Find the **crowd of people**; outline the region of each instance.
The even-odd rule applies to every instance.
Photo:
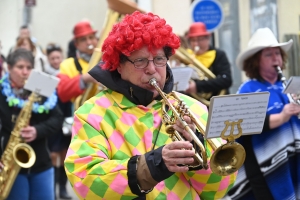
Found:
[[[62,97],[57,90],[49,99],[43,97],[43,100],[37,103],[38,107],[33,106],[32,115],[28,126],[23,127],[21,131],[21,137],[31,146],[36,153],[36,161],[33,166],[28,169],[21,169],[16,179],[7,199],[47,199],[52,200],[56,198],[56,192],[61,199],[71,199],[66,187],[68,182],[64,166],[64,161],[69,144],[71,140],[71,125],[68,121],[73,115],[73,102],[69,99]],[[23,88],[26,81],[32,69],[43,72],[53,76],[58,76],[62,74],[61,65],[64,60],[64,52],[60,45],[52,42],[47,45],[45,49],[37,44],[37,40],[30,36],[30,32],[27,26],[22,26],[18,37],[15,46],[11,48],[7,59],[2,53],[0,61],[1,77],[0,82],[1,88],[0,125],[0,136],[1,140],[0,151],[0,156],[4,153],[12,131],[15,125],[17,117],[26,103],[31,92]],[[91,56],[92,51],[84,48],[79,41],[76,34],[80,34],[80,40],[91,35],[95,36],[94,32],[86,32],[87,29],[91,29],[90,23],[86,22],[83,25],[80,21],[74,29],[75,34],[74,41],[78,41],[78,47],[74,52],[83,55],[87,52],[86,57]],[[40,112],[36,109],[48,106],[50,102],[50,108]],[[75,50],[71,49],[70,52]]]
[[[230,94],[229,89],[232,84],[232,69],[226,55],[226,49],[222,50],[211,45],[211,33],[207,31],[205,24],[200,22],[192,23],[184,40],[175,34],[163,18],[151,13],[143,13],[136,11],[116,23],[101,47],[102,57],[98,64],[91,69],[89,65],[94,51],[98,44],[97,30],[93,29],[89,21],[80,21],[74,26],[73,37],[68,44],[67,59],[61,45],[51,42],[44,48],[39,45],[26,26],[22,26],[15,45],[6,56],[0,53],[0,158],[5,151],[19,114],[26,103],[31,93],[23,87],[33,69],[60,78],[58,85],[53,95],[34,103],[29,124],[23,125],[19,136],[34,149],[37,158],[32,167],[19,170],[7,200],[30,199],[55,200],[57,192],[62,199],[72,199],[65,185],[70,184],[79,199],[221,199],[225,197],[232,199],[300,199],[299,151],[300,123],[297,116],[300,112],[300,106],[292,102],[284,92],[277,68],[285,69],[288,51],[294,42],[279,43],[270,29],[261,27],[252,35],[247,48],[238,55],[235,65],[250,78],[239,87],[238,94],[268,91],[270,96],[262,133],[239,138],[238,142],[242,144],[246,151],[246,159],[242,167],[236,172],[225,175],[218,174],[195,161],[195,142],[189,133],[192,131],[203,145],[209,162],[214,151],[213,147],[196,127],[191,117],[186,113],[178,119],[166,122],[165,114],[174,113],[169,106],[164,107],[162,94],[168,94],[173,91],[174,80],[170,60],[178,48],[184,46],[191,58],[198,61],[215,75],[214,79],[201,80],[192,78],[186,91],[174,92],[183,100],[191,113],[198,117],[200,122],[206,125],[209,107],[199,102],[193,94],[210,93],[213,97],[225,89],[225,94]],[[92,85],[94,96],[75,109],[74,105],[76,101]],[[172,131],[177,131],[185,141],[174,141],[169,136],[169,125],[172,125]],[[7,168],[0,159],[0,175],[7,172]],[[106,86],[103,90],[97,92],[99,84]],[[280,160],[273,160],[277,154],[283,155]],[[170,102],[177,102],[172,97],[168,97]],[[227,142],[222,140],[216,140],[221,144]]]

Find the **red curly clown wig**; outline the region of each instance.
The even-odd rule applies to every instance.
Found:
[[[158,16],[151,13],[144,14],[139,12],[140,11],[136,11],[130,15],[126,15],[122,21],[114,25],[111,31],[108,36],[105,40],[103,44],[102,49],[103,54],[102,59],[105,62],[100,66],[104,69],[112,71],[116,70],[119,65],[120,59],[120,55],[130,56],[132,52],[140,49],[144,46],[147,46],[149,51],[151,52],[155,49],[159,49],[165,47],[169,47],[173,55],[176,49],[180,46],[180,40],[178,36],[172,32],[172,27],[166,23],[166,21]]]

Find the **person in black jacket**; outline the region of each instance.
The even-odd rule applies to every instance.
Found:
[[[71,140],[71,125],[73,118],[72,119],[73,111],[73,103],[69,101],[62,103],[58,97],[58,105],[63,114],[65,119],[64,122],[65,126],[55,135],[51,135],[48,139],[48,144],[51,155],[52,163],[54,167],[55,175],[54,179],[56,188],[56,182],[60,186],[56,189],[59,189],[59,197],[62,199],[72,199],[72,197],[68,194],[66,186],[67,182],[67,178],[63,163],[66,156],[67,150]],[[45,72],[55,77],[59,72],[60,64],[63,59],[63,50],[58,44],[54,43],[50,43],[47,45],[46,52],[47,56],[49,65],[45,65]],[[71,123],[65,123],[69,121],[71,119]]]
[[[7,199],[33,199],[54,200],[54,182],[53,178],[54,172],[47,143],[47,137],[58,132],[62,128],[63,116],[57,106],[57,97],[54,92],[53,95],[48,98],[43,98],[39,101],[34,103],[30,120],[29,125],[21,129],[20,134],[26,143],[32,147],[36,155],[36,160],[33,166],[29,168],[22,168],[16,178]],[[34,57],[30,51],[23,49],[17,49],[8,56],[7,60],[9,73],[4,76],[0,82],[0,120],[2,123],[2,127],[0,131],[0,156],[3,154],[15,125],[17,117],[28,98],[31,92],[23,88],[26,80],[29,76],[34,65]],[[0,170],[3,170],[3,164],[5,163],[1,156],[1,164]]]
[[[191,80],[188,88],[185,92],[188,94],[203,93],[212,93],[212,96],[219,94],[221,90],[225,89],[227,94],[229,94],[229,89],[232,84],[232,78],[230,64],[224,51],[210,46],[211,33],[207,31],[205,24],[201,22],[195,22],[190,26],[189,31],[187,36],[191,49],[188,50],[189,53],[199,61],[213,73],[217,78],[204,80],[194,79],[192,82]]]

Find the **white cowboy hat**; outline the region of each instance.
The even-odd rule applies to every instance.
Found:
[[[282,43],[278,43],[278,42],[271,30],[268,28],[261,28],[257,29],[255,33],[254,33],[249,41],[248,46],[245,50],[238,55],[236,61],[236,65],[241,69],[243,69],[243,65],[244,61],[245,60],[261,50],[268,47],[279,47],[283,49],[286,53],[289,50],[293,43],[293,40],[291,39],[287,42]]]

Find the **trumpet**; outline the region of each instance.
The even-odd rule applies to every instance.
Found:
[[[283,75],[283,73],[280,66],[278,66],[274,67],[276,68],[280,81],[281,81],[284,88],[285,89],[287,85],[286,80],[286,79]],[[289,101],[289,102],[300,105],[300,101],[298,97],[296,100],[295,100],[290,93],[287,93],[287,94]],[[298,119],[300,119],[300,112],[298,115]]]
[[[185,130],[189,133],[193,140],[195,145],[193,149],[195,152],[194,159],[196,164],[187,166],[191,168],[195,168],[201,166],[205,169],[208,169],[207,152],[204,146],[197,136],[184,119],[184,115],[190,117],[193,123],[201,134],[204,135],[206,127],[200,122],[197,117],[193,114],[182,100],[181,101],[174,91],[166,95],[159,87],[155,78],[149,79],[149,84],[153,86],[159,93],[163,99],[162,102],[162,109],[163,115],[162,120],[166,127],[166,132],[169,134],[173,141],[185,141],[185,140],[180,133],[176,131],[173,127],[177,120],[182,124]],[[244,162],[245,158],[245,151],[243,147],[235,141],[229,140],[226,144],[222,144],[215,139],[207,139],[208,144],[212,147],[214,153],[212,156],[209,164],[211,169],[214,173],[219,175],[224,176],[231,174],[235,172],[241,167]],[[170,116],[166,108],[166,107],[173,112]],[[169,99],[175,100],[171,103]],[[200,149],[196,152],[195,149]]]

